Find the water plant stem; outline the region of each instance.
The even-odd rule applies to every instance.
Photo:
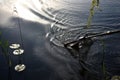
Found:
[[[102,70],[103,76],[103,80],[107,80],[107,72],[105,62],[105,44],[103,40],[101,40],[101,41],[103,48],[102,61],[101,65],[102,63]]]
[[[95,7],[99,7],[99,0],[92,0],[91,7],[90,8],[89,15],[87,23],[87,27],[85,28],[89,28],[91,24],[93,16],[95,11],[94,12]]]
[[[1,50],[2,52],[5,57],[6,61],[8,65],[8,80],[12,80],[11,71],[12,64],[11,57],[10,59],[8,48],[9,50],[9,45],[8,41],[7,41],[0,39],[0,44]]]

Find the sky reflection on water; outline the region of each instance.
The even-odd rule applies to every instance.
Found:
[[[22,76],[12,70],[12,74],[13,80],[21,79],[32,80],[38,79],[43,80],[74,80],[78,80],[83,78],[83,76],[79,75],[79,71],[81,68],[77,60],[75,60],[65,48],[58,46],[53,43],[57,43],[54,41],[60,42],[56,44],[58,44],[63,41],[64,43],[64,39],[68,39],[75,40],[79,35],[79,37],[84,35],[87,33],[92,33],[105,31],[109,30],[120,29],[120,12],[119,7],[120,9],[120,2],[118,1],[106,0],[100,0],[100,7],[101,11],[97,10],[95,12],[95,16],[94,14],[92,25],[90,29],[83,29],[86,25],[89,14],[90,4],[91,0],[37,0],[23,0],[25,1],[19,0],[0,0],[0,11],[1,9],[0,16],[0,30],[2,30],[2,34],[6,40],[8,40],[11,44],[13,43],[17,43],[21,44],[19,31],[18,24],[17,20],[19,19],[20,21],[22,32],[24,47],[25,52],[24,53],[22,57],[22,62],[26,65],[26,69]],[[120,38],[118,33],[114,35],[107,36],[100,38],[104,40],[106,44],[106,48],[105,52],[107,53],[106,56],[105,62],[107,63],[107,70],[112,73],[112,75],[120,74],[119,71],[120,64],[119,51],[120,53],[119,47],[120,41],[119,43]],[[95,70],[98,71],[101,69],[100,66],[101,62],[102,50],[101,41],[97,40],[96,40],[93,45],[92,45],[88,55],[89,58],[85,62],[89,63],[95,67]],[[6,64],[2,62],[4,64],[0,64],[0,70],[2,70],[2,72],[0,72],[0,79],[7,80],[5,76],[9,69],[5,68]],[[10,56],[11,56],[13,62],[13,66],[17,65],[18,63],[18,58],[11,54]],[[5,62],[5,60],[1,54],[0,55],[0,59]],[[61,37],[57,40],[56,37]],[[45,38],[46,34],[48,34],[47,37],[46,36]],[[12,53],[11,49],[10,52]]]

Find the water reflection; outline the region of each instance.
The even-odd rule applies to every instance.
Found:
[[[23,35],[22,35],[24,40],[25,46],[25,51],[24,57],[27,59],[22,61],[26,61],[26,65],[33,65],[31,66],[27,66],[27,78],[25,79],[34,80],[34,77],[36,77],[43,80],[48,80],[48,78],[52,80],[56,79],[57,80],[65,79],[66,80],[77,80],[82,79],[87,76],[89,79],[89,74],[90,74],[91,74],[93,78],[94,75],[100,77],[101,77],[102,73],[101,67],[102,55],[103,51],[102,53],[103,46],[101,45],[101,41],[105,41],[106,48],[105,49],[105,62],[107,69],[110,73],[110,75],[119,75],[119,70],[120,72],[119,65],[119,45],[119,34],[117,34],[101,37],[96,38],[96,39],[90,46],[86,46],[86,44],[82,45],[81,44],[82,42],[79,43],[79,46],[75,47],[76,43],[71,44],[67,47],[72,50],[68,52],[65,48],[64,44],[67,43],[81,39],[87,34],[92,35],[102,33],[104,32],[109,33],[110,31],[120,29],[119,19],[120,15],[119,6],[119,1],[114,2],[111,0],[107,1],[101,0],[100,5],[100,7],[102,11],[96,11],[95,14],[91,27],[87,29],[84,27],[86,27],[87,19],[89,15],[89,12],[91,0],[86,0],[88,1],[82,0],[27,0],[23,1],[19,0],[12,0],[10,5],[9,0],[7,6],[12,6],[7,8],[3,8],[8,14],[3,14],[6,12],[3,12],[0,16],[2,15],[6,16],[7,20],[2,17],[3,22],[4,20],[5,22],[3,27],[2,22],[1,20],[0,25],[1,26],[2,26],[4,33],[8,40],[9,39],[11,43],[16,42],[20,42],[19,37],[20,37],[18,33],[18,28],[16,24],[16,19],[20,18]],[[77,53],[87,53],[85,56],[85,63],[87,63],[87,65],[83,63],[82,64],[78,64],[79,62],[70,55],[71,51],[75,54],[77,52],[71,48],[76,48],[81,49],[77,51],[79,52]],[[81,70],[81,65],[83,65],[90,73],[86,73],[88,75],[84,76],[79,74],[79,70]],[[19,71],[19,67],[22,71],[25,67],[26,66],[20,64],[20,65],[15,69]],[[28,72],[34,73],[37,75],[33,75]],[[12,59],[16,62],[17,60],[16,58]],[[5,24],[5,23],[9,23],[11,25]],[[51,77],[49,77],[47,78],[46,75]],[[97,71],[97,75],[96,72],[93,71]],[[9,17],[7,16],[6,15],[9,15]]]

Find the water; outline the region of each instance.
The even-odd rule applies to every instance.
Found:
[[[93,43],[90,45],[81,45],[82,42],[80,42],[78,50],[79,49],[81,49],[77,52],[80,53],[85,58],[84,60],[86,64],[79,64],[79,61],[71,55],[71,53],[76,55],[76,51],[72,50],[68,51],[64,46],[65,43],[68,43],[79,39],[83,37],[87,34],[91,34],[102,33],[106,31],[120,30],[120,12],[119,10],[120,6],[120,2],[116,0],[117,1],[107,0],[100,0],[100,9],[95,9],[95,12],[92,23],[92,26],[88,29],[84,28],[86,27],[87,19],[89,15],[89,11],[91,2],[91,0],[83,1],[85,0],[28,0],[24,1],[18,0],[10,0],[12,1],[4,0],[0,0],[0,20],[1,18],[0,27],[1,32],[2,30],[2,35],[4,39],[8,40],[10,44],[16,43],[17,44],[24,45],[24,53],[21,57],[21,62],[26,65],[26,70],[22,72],[19,73],[14,70],[14,68],[18,63],[19,65],[19,58],[20,57],[13,55],[12,51],[14,50],[9,49],[10,52],[10,56],[12,60],[11,75],[12,80],[20,79],[31,80],[37,79],[42,80],[93,80],[94,77],[97,77],[97,79],[101,78],[102,74],[101,61],[102,63],[103,49],[105,54],[105,58],[104,62],[106,66],[106,69],[110,76],[116,75],[120,75],[120,52],[119,48],[120,40],[119,33],[105,36],[101,37],[97,37],[93,39]],[[1,54],[0,53],[0,58],[2,62],[0,64],[0,79],[7,80],[8,80],[8,70],[6,61],[3,55]],[[80,72],[82,69],[82,65],[83,66],[88,70],[84,77]],[[18,25],[18,19],[21,27],[23,41],[21,41],[20,30],[19,26]],[[104,49],[103,47],[103,42],[105,47]],[[75,44],[71,44],[69,45],[73,45]],[[88,76],[90,75],[91,77]],[[85,77],[86,79],[83,78]]]

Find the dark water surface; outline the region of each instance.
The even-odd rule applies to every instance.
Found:
[[[8,40],[10,44],[15,43],[17,43],[21,45],[23,43],[24,47],[22,47],[25,51],[23,55],[19,56],[21,57],[21,62],[26,65],[26,69],[22,72],[17,72],[14,70],[15,64],[16,66],[19,62],[19,57],[12,54],[13,49],[9,49],[10,55],[12,61],[11,74],[8,74],[8,66],[6,62],[5,57],[2,53],[2,51],[0,51],[0,80],[95,80],[96,78],[101,80],[101,79],[103,75],[102,66],[101,66],[103,58],[103,51],[105,54],[104,59],[104,63],[106,67],[106,70],[109,76],[120,75],[120,38],[119,33],[114,34],[95,38],[92,45],[89,45],[85,46],[78,51],[78,53],[81,53],[86,58],[85,61],[86,64],[84,66],[88,71],[85,75],[79,73],[82,69],[83,65],[78,63],[80,62],[72,56],[71,56],[70,52],[65,48],[63,44],[67,42],[75,41],[84,36],[87,34],[92,34],[101,33],[107,31],[120,30],[120,1],[118,0],[100,0],[100,10],[95,9],[95,13],[93,18],[92,25],[90,28],[86,29],[87,17],[88,19],[91,0],[23,0],[0,0],[0,30],[2,33],[2,37],[7,40]],[[23,41],[24,42],[21,42],[19,23],[21,28]],[[87,48],[87,54],[83,54],[86,50]],[[92,79],[88,76],[91,75]],[[103,48],[103,44],[104,42],[104,46]],[[10,76],[10,78],[7,77]],[[77,51],[73,52],[74,53]]]

